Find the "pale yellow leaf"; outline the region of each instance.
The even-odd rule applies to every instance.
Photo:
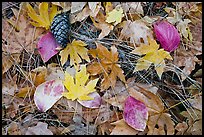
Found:
[[[110,23],[114,23],[114,25],[116,25],[122,21],[122,17],[125,15],[123,15],[123,11],[122,7],[116,7],[115,9],[108,13],[107,12],[107,17],[106,22]]]
[[[83,65],[81,66],[81,70],[75,74],[75,78],[72,77],[69,73],[65,72],[65,81],[64,79],[63,83],[68,91],[69,92],[63,92],[63,96],[67,98],[67,99],[71,99],[73,102],[75,99],[84,100],[92,100],[93,98],[87,95],[95,91],[95,87],[99,79],[91,80],[85,85],[86,81],[87,82],[89,76],[90,75],[86,73],[86,67],[87,66]]]
[[[81,61],[82,63],[82,59],[83,59],[89,62],[90,60],[87,53],[88,49],[85,48],[86,44],[83,42],[79,40],[80,41],[73,40],[72,43],[69,43],[66,48],[61,51],[59,55],[61,56],[61,59],[60,60],[62,65],[64,65],[66,62],[68,58],[68,55],[70,55],[70,65],[75,65],[76,63],[77,67]]]

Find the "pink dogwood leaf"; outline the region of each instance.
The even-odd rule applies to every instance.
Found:
[[[89,108],[99,108],[101,104],[102,99],[101,99],[100,95],[96,92],[93,92],[88,95],[93,98],[95,99],[91,100],[84,101],[76,100],[83,106]]]
[[[123,114],[124,119],[127,124],[133,128],[139,131],[143,131],[145,130],[148,117],[148,112],[147,108],[144,103],[130,96],[128,97],[127,98],[125,102]]]
[[[153,24],[154,28],[154,31],[157,39],[160,43],[162,48],[164,48],[166,51],[171,52],[177,49],[178,46],[180,42],[180,35],[178,31],[173,25],[166,21],[159,21]]]
[[[62,80],[49,80],[51,81],[47,81],[39,85],[36,89],[36,90],[34,94],[34,101],[37,107],[40,111],[45,112],[49,109],[62,97],[62,93],[64,90],[64,86],[62,82]]]
[[[48,32],[48,33],[42,36],[39,41],[37,45],[38,51],[41,56],[42,60],[45,62],[49,61],[48,60],[59,52],[60,51],[55,49],[58,47],[60,47],[60,45],[59,45],[51,32]]]

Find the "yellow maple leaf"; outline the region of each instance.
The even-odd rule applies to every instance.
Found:
[[[123,11],[122,7],[118,7],[114,9],[110,12],[106,14],[109,16],[107,16],[106,21],[106,22],[111,23],[115,22],[114,25],[116,25],[121,22],[122,18],[124,15],[123,16]]]
[[[87,95],[95,91],[95,87],[99,79],[98,78],[93,80],[90,80],[87,84],[88,77],[89,79],[89,74],[86,73],[86,66],[82,64],[81,69],[78,73],[78,70],[75,75],[75,80],[69,73],[65,72],[65,81],[64,79],[63,83],[68,91],[69,92],[63,92],[63,96],[67,98],[68,99],[72,99],[73,102],[75,99],[84,100],[92,100],[93,98]]]
[[[48,3],[46,2],[42,2],[41,4],[40,2],[38,9],[39,7],[39,16],[36,12],[32,7],[30,4],[28,4],[26,5],[28,10],[28,16],[33,20],[35,21],[33,22],[29,22],[34,26],[39,27],[43,27],[47,30],[48,30],[54,17],[58,12],[57,10],[57,6],[56,5],[52,5],[51,9],[50,7],[50,12],[48,12]]]
[[[169,52],[165,51],[163,50],[165,49],[159,49],[159,46],[154,39],[152,39],[148,38],[149,44],[150,45],[141,44],[141,46],[133,50],[132,53],[140,55],[142,55],[146,54],[145,56],[137,60],[137,63],[134,72],[136,71],[145,70],[143,69],[147,70],[153,62],[155,69],[160,79],[161,77],[161,76],[164,71],[165,64],[164,60],[165,58],[168,59],[172,60],[174,59],[170,56]]]
[[[70,55],[70,65],[75,65],[76,63],[77,67],[81,61],[82,63],[82,59],[83,59],[89,62],[90,61],[89,57],[87,53],[88,49],[85,48],[86,44],[82,41],[78,40],[73,40],[71,44],[70,42],[65,49],[61,51],[60,52],[61,59],[60,60],[62,65],[64,65],[66,62],[68,58],[68,55]]]
[[[116,82],[117,78],[117,77],[122,81],[125,83],[126,82],[125,77],[123,73],[123,71],[118,63],[118,55],[117,48],[113,46],[109,52],[107,48],[106,48],[100,44],[99,43],[95,43],[97,44],[97,49],[93,49],[88,52],[95,58],[97,58],[99,59],[95,61],[90,64],[87,68],[88,72],[92,75],[95,75],[102,74],[103,76],[101,87],[102,90],[108,89],[111,85],[112,88],[115,87]]]

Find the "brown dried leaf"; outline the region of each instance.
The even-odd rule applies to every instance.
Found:
[[[111,86],[113,88],[114,88],[116,83],[117,77],[122,81],[125,83],[126,82],[125,77],[123,73],[123,71],[118,63],[118,55],[117,48],[114,46],[112,46],[110,51],[108,51],[108,49],[101,44],[97,43],[96,42],[97,48],[98,49],[95,49],[89,50],[89,52],[93,57],[97,58],[97,61],[95,61],[87,67],[87,71],[92,75],[102,74],[103,76],[101,87],[102,91],[105,89],[107,89]],[[99,58],[99,62],[98,60]]]
[[[125,2],[121,3],[121,5],[124,11],[124,13],[129,12],[130,13],[134,13],[144,15],[143,6],[142,8],[141,2]]]
[[[175,130],[179,131],[175,134],[177,135],[183,135],[188,128],[188,126],[186,122],[181,122],[183,123],[179,123],[175,126]]]
[[[174,60],[173,59],[173,64],[174,64],[179,67],[185,67],[182,70],[182,71],[185,75],[181,75],[182,80],[184,80],[186,77],[187,74],[187,77],[190,73],[191,75],[192,70],[196,69],[195,68],[196,62],[198,62],[199,61],[197,57],[196,57],[194,53],[192,53],[191,49],[184,49],[184,47],[183,46],[179,46],[175,53]]]
[[[38,39],[42,34],[44,30],[42,29],[33,27],[26,18],[26,14],[13,9],[14,15],[20,15],[18,16],[12,17],[9,22],[13,22],[13,25],[18,26],[16,27],[20,29],[18,31],[13,29],[11,24],[10,26],[6,20],[2,20],[3,27],[2,28],[2,38],[4,42],[2,46],[2,50],[11,53],[21,53],[23,49],[27,50],[29,52],[33,52],[36,47],[38,40]]]
[[[139,132],[128,125],[126,123],[124,120],[125,119],[120,119],[122,120],[119,120],[110,124],[115,125],[116,125],[114,129],[112,131],[110,135],[135,135]]]
[[[135,44],[140,45],[142,43],[146,44],[147,46],[148,42],[147,36],[148,37],[152,39],[153,37],[151,29],[147,27],[144,23],[140,21],[136,21],[132,22],[129,20],[122,22],[122,24],[123,28],[120,35],[119,39],[123,39],[124,37],[126,38],[130,38],[130,42],[133,43],[137,43]],[[141,40],[142,38],[143,42]]]
[[[158,114],[150,116],[147,124],[149,130],[147,134],[148,135],[173,135],[175,131],[174,127],[174,123],[171,119],[171,118],[170,114],[166,113],[160,113],[162,114]],[[157,128],[154,126],[158,125],[158,128]],[[164,130],[166,129],[166,131]],[[165,127],[166,125],[166,128]]]
[[[146,89],[140,84],[134,82],[134,79],[129,79],[128,82],[128,87],[129,87],[128,91],[132,97],[133,96],[136,99],[141,101],[142,102],[147,106],[149,115],[148,121],[147,125],[149,130],[147,134],[152,135],[170,135],[174,134],[174,123],[171,119],[171,115],[163,112],[164,110],[164,105],[160,98],[156,95],[151,92],[148,88]],[[158,128],[154,127],[158,124]],[[165,125],[167,126],[166,131],[165,130]],[[155,90],[154,88],[153,92]]]
[[[48,129],[47,128],[48,124],[47,123],[39,122],[38,122],[36,126],[32,127],[29,127],[25,134],[26,135],[53,135],[53,133]]]
[[[100,34],[99,35],[98,39],[102,39],[103,38],[109,34],[112,29],[113,31],[114,26],[113,28],[113,25],[109,24],[110,23],[105,22],[106,19],[104,15],[102,14],[104,13],[99,12],[95,18],[91,17],[91,19],[93,23],[96,28],[102,30]]]
[[[87,3],[88,2],[72,2],[71,5],[71,13],[73,13],[81,11]]]
[[[20,128],[18,123],[14,122],[13,121],[10,125],[9,123],[9,126],[7,130],[8,130],[8,135],[22,135]]]
[[[125,100],[129,95],[124,84],[125,83],[120,82],[122,81],[117,81],[114,89],[112,89],[106,90],[106,91],[102,98],[104,100],[108,103],[114,106],[119,107],[119,110],[123,110]]]
[[[3,74],[9,70],[12,65],[17,64],[20,60],[19,61],[20,54],[16,53],[18,54],[5,54],[5,52],[3,52],[2,57],[2,74]]]

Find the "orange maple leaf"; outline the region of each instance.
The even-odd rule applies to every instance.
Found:
[[[110,51],[102,45],[98,43],[96,43],[97,47],[97,49],[93,49],[88,52],[95,58],[97,58],[92,64],[87,67],[87,71],[92,75],[96,75],[101,74],[103,77],[101,85],[101,89],[103,90],[107,89],[111,86],[113,88],[114,88],[116,83],[117,77],[122,81],[125,83],[126,82],[125,77],[123,73],[123,71],[118,63],[118,55],[117,48],[114,46],[112,46]]]

